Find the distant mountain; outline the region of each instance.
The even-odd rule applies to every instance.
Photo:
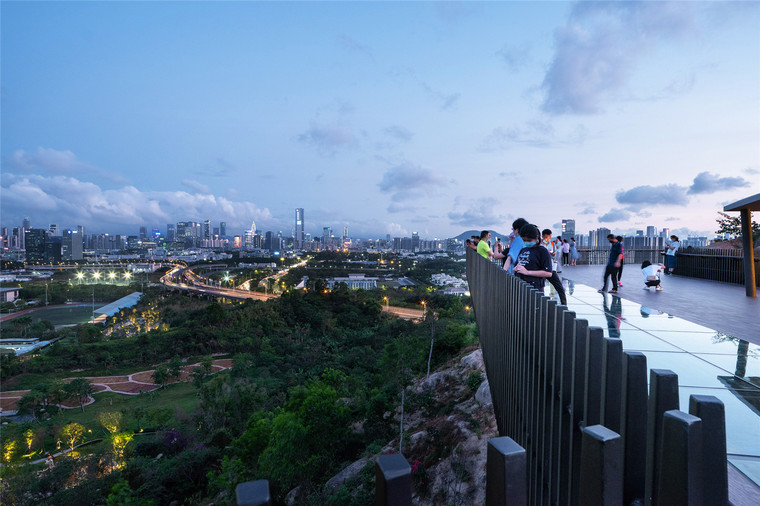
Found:
[[[464,242],[472,236],[475,235],[479,237],[481,230],[468,230],[455,237],[457,239]],[[496,238],[503,238],[508,236],[510,234],[505,234],[497,232],[493,230],[489,230],[492,236],[492,245],[494,241],[495,243]]]

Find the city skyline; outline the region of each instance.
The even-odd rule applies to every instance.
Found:
[[[324,227],[349,228],[356,237],[410,236],[451,237],[471,228],[507,231],[518,216],[557,230],[562,219],[573,218],[580,233],[602,227],[630,232],[652,225],[686,235],[713,235],[722,205],[760,192],[760,36],[758,3],[570,2],[373,3],[175,2],[5,2],[1,3],[2,226],[16,227],[29,215],[34,225],[85,226],[89,232],[136,235],[140,226],[154,227],[185,220],[224,222],[240,234],[255,221],[260,229],[292,233],[294,208],[305,209],[304,231],[317,237]]]

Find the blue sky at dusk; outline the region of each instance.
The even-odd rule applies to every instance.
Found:
[[[760,192],[760,2],[8,2],[1,6],[1,225],[18,227],[27,215],[35,227],[85,225],[87,231],[136,234],[139,227],[193,220],[227,221],[229,233],[241,233],[254,219],[259,229],[291,233],[294,208],[305,207],[306,232],[320,235],[323,225],[361,237],[419,234],[423,237],[447,237],[475,227],[507,232],[513,219],[522,215],[542,227],[556,227],[562,218],[574,218],[579,232],[603,226],[623,233],[651,225],[699,235],[712,235],[722,205]]]

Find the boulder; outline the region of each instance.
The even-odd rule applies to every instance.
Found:
[[[357,477],[365,465],[369,462],[369,458],[365,457],[354,462],[345,468],[326,482],[324,486],[324,490],[325,494],[330,495],[334,493],[337,489],[347,481]]]
[[[465,367],[475,370],[479,370],[484,371],[484,363],[481,349],[478,349],[465,356],[460,360],[460,364]]]
[[[475,395],[475,399],[484,407],[488,407],[489,408],[493,407],[490,389],[488,380],[486,378],[483,382],[478,389]]]

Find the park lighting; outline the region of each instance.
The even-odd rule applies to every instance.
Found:
[[[133,275],[129,272],[125,272],[124,275],[124,279],[128,281],[131,277]]]
[[[93,279],[98,280],[100,279],[101,275],[101,273],[99,272],[93,272]]]
[[[116,277],[116,273],[112,271],[108,273],[108,276],[109,280],[113,282],[113,281]]]
[[[81,272],[77,272],[75,276],[79,281],[80,286],[83,279],[85,275],[84,273],[80,271]]]

